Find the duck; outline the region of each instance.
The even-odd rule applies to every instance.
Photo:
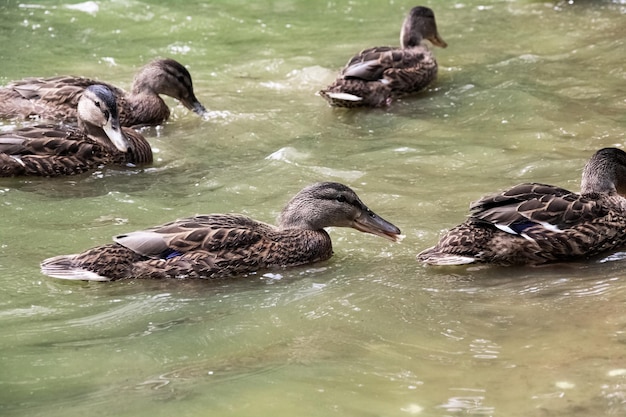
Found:
[[[159,125],[167,121],[170,115],[170,110],[159,94],[166,95],[177,99],[187,108],[202,117],[206,116],[207,110],[195,96],[190,73],[182,64],[172,59],[157,59],[142,67],[134,77],[130,93],[112,85],[88,78],[75,76],[59,76],[48,78],[28,78],[11,82],[0,90],[0,118],[9,119],[44,119],[74,123],[78,122],[76,109],[82,92],[88,87],[95,84],[105,85],[116,95],[119,116],[121,126],[130,127],[152,126]]]
[[[528,183],[520,184],[502,192],[486,196],[471,204],[469,217],[466,221],[445,233],[436,245],[417,254],[418,261],[430,265],[496,264],[501,266],[524,265],[538,265],[579,260],[586,260],[626,245],[626,152],[616,148],[603,148],[594,153],[583,169],[580,194],[556,186],[539,183]]]
[[[41,262],[41,273],[52,277],[71,280],[108,281],[133,278],[221,278],[254,273],[261,270],[290,267],[328,260],[333,253],[331,238],[324,229],[328,227],[348,227],[385,238],[394,242],[399,241],[401,232],[397,227],[377,215],[364,204],[353,190],[344,184],[332,182],[320,182],[305,187],[288,202],[278,217],[277,226],[261,222],[240,214],[219,214],[199,215],[182,219],[144,230],[123,234],[113,238],[114,242],[90,249],[80,254],[55,256]]]
[[[446,48],[447,44],[438,33],[434,13],[429,7],[417,6],[410,10],[403,23],[400,36],[401,47],[375,47],[364,50],[350,59],[341,71],[337,79],[325,89],[318,92],[331,106],[352,108],[359,107],[382,107],[389,106],[395,98],[421,91],[437,78],[438,65],[425,40],[438,47]]]
[[[87,86],[77,103],[78,127],[54,124],[44,124],[21,128],[0,133],[0,177],[23,176],[40,176],[49,177],[79,174],[106,165],[116,164],[121,165],[139,165],[151,163],[153,158],[151,147],[144,137],[132,128],[120,127],[114,93],[105,85],[95,85]]]

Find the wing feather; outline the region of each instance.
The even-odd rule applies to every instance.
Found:
[[[273,226],[258,222],[241,215],[214,214],[185,218],[154,228],[142,231],[133,232],[115,237],[116,242],[144,256],[155,258],[163,258],[174,252],[182,255],[195,251],[202,251],[211,253],[218,257],[227,252],[235,252],[239,249],[251,247],[271,235],[274,230]]]
[[[541,225],[545,228],[553,231],[557,230],[561,231],[581,222],[590,220],[606,215],[608,209],[596,201],[558,187],[535,183],[527,183],[518,185],[501,193],[484,197],[470,205],[470,218],[483,222],[489,223],[505,231],[511,230],[521,234],[525,228],[535,225]]]

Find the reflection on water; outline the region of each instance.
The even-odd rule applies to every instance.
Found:
[[[577,190],[583,164],[597,148],[624,145],[625,7],[620,1],[527,2],[430,2],[449,48],[434,51],[440,64],[440,79],[426,92],[385,109],[349,111],[329,108],[315,92],[330,82],[350,55],[368,46],[397,43],[399,24],[412,3],[380,2],[238,1],[232,2],[109,2],[6,4],[2,6],[3,69],[0,82],[36,75],[77,74],[99,78],[127,88],[137,68],[156,56],[172,56],[189,67],[198,98],[209,108],[211,117],[202,121],[171,100],[172,118],[165,126],[143,131],[155,150],[155,165],[142,169],[106,169],[90,175],[56,179],[4,179],[0,184],[0,278],[3,290],[0,300],[0,412],[4,415],[304,415],[313,416],[414,415],[581,416],[622,415],[626,410],[626,327],[623,252],[596,261],[538,268],[430,268],[416,264],[415,253],[433,244],[444,230],[463,221],[470,201],[520,182],[539,181]],[[38,261],[53,255],[76,252],[110,241],[111,236],[197,213],[240,212],[271,223],[288,199],[305,185],[320,180],[347,182],[382,216],[397,224],[408,237],[396,245],[350,230],[332,229],[335,256],[328,262],[276,273],[216,282],[129,281],[110,284],[61,282],[39,275]]]

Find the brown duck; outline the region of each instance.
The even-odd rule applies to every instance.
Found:
[[[60,76],[49,78],[29,78],[12,82],[0,89],[0,117],[5,119],[18,118],[26,119],[35,118],[64,121],[72,123],[77,121],[76,109],[83,90],[89,86],[99,83],[106,86],[116,95],[120,124],[127,127],[134,126],[157,125],[166,121],[170,115],[170,110],[159,94],[170,96],[178,100],[187,108],[201,116],[205,115],[207,111],[194,95],[191,76],[185,67],[173,59],[158,59],[141,68],[134,78],[130,92],[128,93],[112,85],[88,78],[71,76]]]
[[[141,134],[129,128],[120,128],[114,95],[105,85],[93,85],[86,88],[82,94],[78,103],[78,128],[58,125],[40,125],[0,133],[0,176],[57,176],[78,174],[106,165],[148,164],[152,162],[152,152],[150,146]]]
[[[438,35],[434,14],[430,8],[418,6],[410,10],[403,23],[400,38],[402,47],[376,47],[364,50],[349,60],[334,83],[318,93],[333,106],[342,107],[377,107],[389,105],[394,98],[424,90],[436,78],[438,66],[434,56],[423,40],[428,40],[434,45],[445,48],[448,44]]]
[[[623,150],[605,147],[594,154],[584,168],[580,195],[556,186],[534,183],[521,184],[500,193],[485,197],[471,204],[469,217],[465,222],[446,233],[435,246],[425,250],[416,256],[419,261],[433,265],[456,265],[476,263],[488,263],[504,265],[540,264],[585,259],[626,246],[626,154]]]
[[[61,279],[104,281],[131,278],[214,278],[246,274],[270,268],[282,268],[326,260],[332,256],[332,246],[330,237],[324,227],[350,227],[394,241],[399,239],[400,230],[371,211],[349,187],[338,183],[324,182],[314,184],[303,189],[283,209],[278,219],[278,226],[269,225],[238,214],[217,214],[203,215],[182,219],[149,229],[121,235],[114,238],[115,243],[94,248],[80,254],[54,257],[42,262],[42,273]]]

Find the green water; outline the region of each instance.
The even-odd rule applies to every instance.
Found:
[[[170,100],[174,117],[164,126],[143,131],[157,152],[154,165],[144,169],[108,169],[85,176],[56,179],[4,179],[0,181],[0,411],[3,416],[461,416],[614,416],[626,414],[626,275],[622,254],[601,262],[539,268],[427,268],[416,263],[414,254],[435,243],[442,231],[464,220],[470,200],[521,182],[540,181],[577,190],[583,164],[596,149],[626,143],[626,5],[619,1],[429,1],[448,49],[436,49],[441,71],[437,84],[416,98],[401,100],[387,110],[349,111],[331,108],[316,94],[355,51],[375,45],[397,44],[401,19],[413,3],[393,1],[175,1],[106,1],[82,3],[82,10],[57,1],[20,3],[6,0],[0,7],[0,84],[31,75],[76,74],[99,78],[128,89],[135,70],[152,58],[170,56],[189,66],[197,96],[213,113],[204,121]],[[371,208],[400,227],[406,236],[401,245],[348,229],[331,229],[336,255],[329,261],[272,275],[217,282],[139,281],[76,284],[41,276],[38,262],[53,255],[73,253],[110,241],[111,236],[198,213],[240,212],[271,223],[287,200],[304,186],[323,179],[349,184]]]

